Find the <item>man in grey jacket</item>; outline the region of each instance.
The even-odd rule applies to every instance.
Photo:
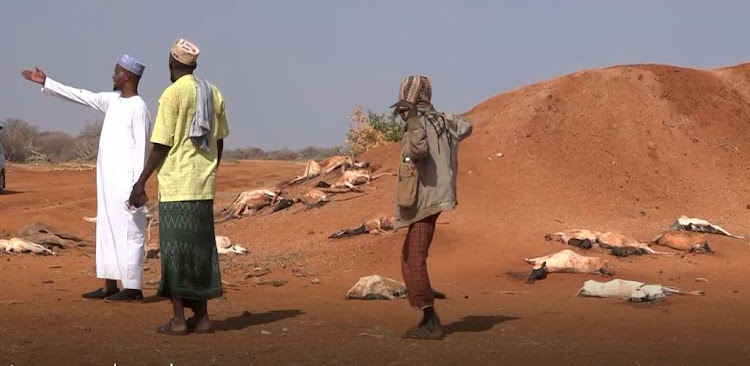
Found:
[[[458,143],[472,133],[472,123],[463,117],[436,111],[431,103],[431,83],[427,77],[420,75],[411,75],[402,82],[399,93],[399,101],[392,106],[397,114],[406,122],[406,131],[402,140],[402,149],[396,191],[396,229],[409,227],[402,251],[402,272],[408,291],[410,306],[423,311],[424,317],[417,327],[409,330],[404,334],[403,338],[432,339],[442,339],[444,335],[440,321],[434,309],[434,300],[427,270],[426,260],[435,229],[436,220],[441,212],[453,210],[456,205],[456,187]]]

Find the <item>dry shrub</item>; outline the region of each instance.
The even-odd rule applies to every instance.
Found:
[[[346,140],[346,145],[350,153],[356,156],[364,152],[376,147],[387,144],[389,142],[386,138],[385,134],[380,131],[376,130],[370,122],[370,118],[367,114],[363,113],[361,107],[357,106],[349,117],[349,129]]]

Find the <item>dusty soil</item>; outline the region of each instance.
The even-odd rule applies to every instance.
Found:
[[[326,236],[344,227],[355,227],[374,215],[392,212],[394,177],[384,176],[364,187],[364,193],[337,194],[327,206],[307,211],[297,207],[219,224],[216,231],[251,249],[248,255],[221,256],[226,297],[210,302],[210,312],[220,331],[212,335],[162,336],[154,330],[170,318],[170,302],[154,297],[160,266],[159,260],[148,260],[145,276],[147,301],[142,304],[111,304],[80,301],[80,294],[101,284],[94,276],[94,247],[60,249],[57,256],[0,255],[0,345],[0,365],[97,365],[404,364],[518,364],[534,362],[579,365],[642,365],[747,364],[750,358],[749,329],[740,325],[749,320],[750,288],[747,283],[750,241],[709,235],[714,254],[617,258],[603,252],[584,252],[608,259],[618,278],[660,283],[686,290],[705,290],[705,296],[672,296],[656,304],[634,304],[618,299],[580,298],[573,296],[586,279],[609,280],[598,275],[554,274],[532,285],[523,283],[531,268],[522,258],[550,254],[565,247],[543,241],[546,233],[573,228],[620,231],[643,240],[654,237],[682,214],[707,219],[738,235],[750,235],[748,202],[750,117],[750,65],[714,70],[696,70],[657,65],[630,65],[575,73],[488,99],[466,114],[476,123],[473,135],[461,146],[459,173],[459,209],[441,216],[429,260],[432,282],[449,297],[436,303],[449,337],[440,342],[404,341],[399,335],[420,319],[405,301],[345,301],[344,294],[362,276],[378,274],[400,280],[399,254],[405,232],[330,241]],[[0,232],[12,233],[35,220],[93,241],[94,225],[80,218],[95,215],[95,172],[56,167],[11,165],[8,170],[8,194],[0,195]],[[303,172],[304,164],[265,162],[225,163],[218,174],[216,212],[227,206],[241,191],[270,186]],[[385,146],[362,156],[374,165],[376,173],[393,171],[398,146]],[[256,266],[269,267],[268,279],[287,279],[285,287],[259,286],[244,276]],[[310,188],[318,179],[293,188],[290,194]],[[151,180],[149,195],[155,197],[156,179]],[[151,246],[158,243],[157,229],[153,228]],[[337,173],[321,178],[332,183]]]

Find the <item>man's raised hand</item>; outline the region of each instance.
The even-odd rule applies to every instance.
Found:
[[[36,66],[35,70],[25,70],[21,72],[22,76],[26,79],[30,81],[35,82],[39,84],[44,85],[46,80],[46,74],[41,70],[37,67]]]

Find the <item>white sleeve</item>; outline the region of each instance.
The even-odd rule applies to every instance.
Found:
[[[151,130],[151,119],[150,114],[145,104],[135,109],[132,118],[132,132],[133,146],[134,146],[132,154],[133,174],[131,184],[134,184],[139,178],[145,166],[147,155],[147,151]]]
[[[87,90],[70,87],[62,84],[48,77],[46,77],[45,83],[42,89],[43,92],[50,94],[65,100],[87,106],[100,111],[106,113],[111,99],[119,94],[112,92],[95,93]]]

